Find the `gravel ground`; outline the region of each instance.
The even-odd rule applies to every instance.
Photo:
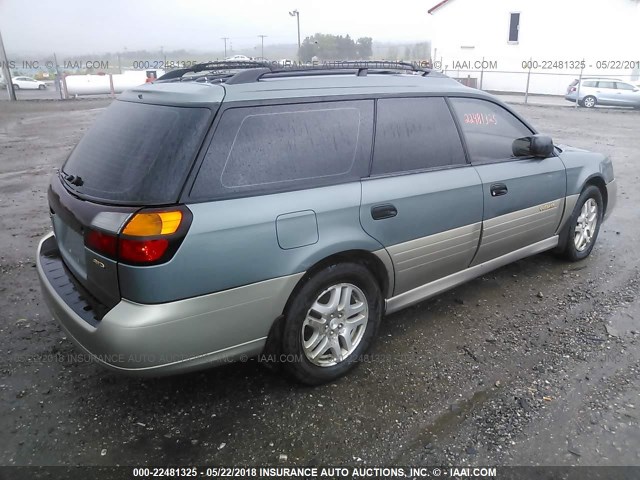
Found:
[[[495,464],[500,465],[640,465],[640,341],[639,330],[640,252],[635,241],[640,235],[637,208],[639,201],[639,112],[600,109],[592,111],[522,105],[515,107],[558,142],[600,151],[612,156],[620,189],[617,209],[602,229],[591,258],[571,265],[546,253],[514,263],[438,297],[385,318],[371,356],[350,375],[332,384],[311,389],[297,385],[251,361],[181,376],[144,380],[116,375],[84,360],[49,315],[40,295],[34,257],[38,238],[50,229],[45,195],[48,179],[108,100],[84,100],[73,102],[3,102],[0,108],[0,433],[0,465],[276,464],[289,465]]]

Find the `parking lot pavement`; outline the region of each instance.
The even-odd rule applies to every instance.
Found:
[[[529,95],[526,99],[526,103],[529,105],[565,107],[574,107],[575,104],[566,100],[562,96],[548,95]],[[510,94],[504,93],[488,92],[492,93],[505,102],[513,104],[525,104],[525,95],[516,93]]]
[[[500,92],[488,92],[494,94],[503,101],[510,104],[538,106],[548,106],[576,108],[575,102],[566,101],[563,96],[551,95],[539,95],[535,94],[529,95],[526,99],[524,94],[516,93],[511,94]],[[598,105],[594,108],[601,110],[628,111],[633,109],[626,107],[602,106]],[[585,107],[577,107],[581,109]]]
[[[16,96],[18,100],[36,100],[40,99],[45,100],[49,100],[60,99],[60,93],[56,91],[55,87],[52,85],[44,90],[25,90],[23,89],[15,90]],[[9,101],[9,95],[6,87],[2,87],[4,88],[0,88],[0,101]]]
[[[45,191],[50,176],[108,101],[96,101],[3,103],[0,112],[0,407],[0,464],[19,465],[261,464],[302,465],[479,464],[640,465],[640,347],[638,331],[640,279],[639,221],[640,139],[636,133],[640,112],[517,106],[541,131],[552,135],[555,141],[608,153],[613,159],[620,188],[617,209],[602,229],[591,258],[571,265],[547,253],[509,265],[438,297],[384,319],[371,355],[352,373],[335,383],[315,388],[301,387],[262,367],[257,360],[181,376],[145,380],[114,375],[87,361],[61,332],[42,301],[33,262],[38,238],[50,229]]]
[[[44,90],[26,90],[22,89],[14,91],[18,100],[60,100],[60,92],[56,90],[54,86],[51,84]],[[0,88],[0,101],[9,101],[9,95],[6,88]],[[108,98],[110,95],[88,95],[79,97],[80,100],[102,98],[100,99]]]

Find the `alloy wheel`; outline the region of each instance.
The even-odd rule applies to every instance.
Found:
[[[580,252],[584,251],[591,243],[596,230],[598,219],[598,206],[594,198],[588,198],[585,202],[578,217],[574,232],[574,244],[577,251]]]
[[[361,289],[351,283],[341,283],[332,286],[323,291],[317,298],[308,311],[302,327],[302,343],[304,354],[309,361],[317,366],[326,367],[333,366],[343,361],[356,350],[365,333],[369,317],[368,303],[365,295]]]

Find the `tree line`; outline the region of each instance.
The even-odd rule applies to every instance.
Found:
[[[361,37],[354,41],[348,34],[347,36],[316,33],[317,34],[305,38],[301,45],[299,54],[301,61],[306,62],[313,61],[314,57],[320,60],[365,60],[371,58],[373,41],[371,37]]]

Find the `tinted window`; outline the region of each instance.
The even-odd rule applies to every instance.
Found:
[[[604,88],[613,89],[615,88],[615,82],[607,81],[600,81],[598,84],[599,89],[600,88]]]
[[[166,203],[176,201],[208,126],[209,110],[204,108],[184,108],[115,101],[96,121],[76,147],[63,167],[63,174],[81,177],[82,186],[70,186],[81,194],[113,202]]]
[[[596,87],[597,82],[595,81],[584,81],[582,85],[585,87]]]
[[[373,101],[355,101],[241,108],[231,108],[224,112],[192,189],[192,198],[210,198],[242,195],[247,193],[269,193],[304,187],[325,185],[359,179],[367,173],[371,149]]]
[[[485,100],[462,98],[451,99],[455,112],[464,133],[468,150],[472,161],[476,162],[493,161],[508,159],[512,158],[512,144],[515,139],[533,134],[525,125],[512,114],[500,106]]]
[[[453,118],[443,98],[400,98],[379,100],[377,106],[377,117],[372,175],[454,165],[465,163],[465,156]]]
[[[620,82],[616,82],[616,88],[620,90],[634,90],[634,87],[628,84]]]
[[[510,13],[509,38],[509,42],[517,42],[519,35],[519,29],[520,13]]]

